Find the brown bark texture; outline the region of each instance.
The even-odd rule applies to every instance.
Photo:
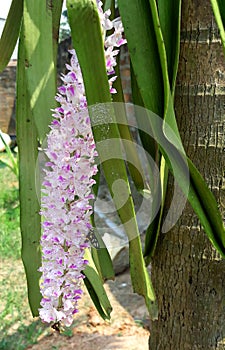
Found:
[[[159,305],[159,319],[151,323],[151,335],[149,341],[149,350],[198,350],[225,349],[225,262],[212,247],[207,237],[191,207],[188,202],[182,215],[173,229],[165,234],[160,234],[159,240],[152,264],[152,277]],[[219,34],[209,0],[184,0],[182,4],[181,47],[175,99],[175,109],[181,135],[186,152],[200,171],[217,199],[222,216],[225,212],[225,181],[224,177],[225,163],[225,59],[223,55]],[[168,210],[173,193],[171,179],[165,208]]]

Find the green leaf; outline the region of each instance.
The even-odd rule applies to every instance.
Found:
[[[94,217],[94,215],[92,215],[91,220],[92,225],[95,236],[95,240],[96,238],[98,242],[98,247],[96,248],[92,247],[91,250],[92,258],[97,269],[98,273],[101,277],[103,282],[104,281],[110,279],[114,279],[115,275],[111,258],[109,253],[103,240],[97,230],[95,226]]]
[[[94,213],[92,213],[91,218],[91,222],[93,229],[94,227],[95,238],[97,239],[98,243],[98,247],[97,249],[93,247],[91,249],[92,257],[95,265],[97,269],[99,275],[101,276],[102,280],[114,279],[115,275],[111,258],[103,240],[102,239],[96,228],[94,218]],[[92,188],[93,192],[95,195],[95,197],[97,197],[100,179],[100,168],[99,166],[98,172],[94,177],[94,178],[96,182]]]
[[[225,5],[224,0],[211,0],[211,3],[216,21],[219,29],[222,43],[224,51],[224,55],[225,53]]]
[[[148,0],[141,0],[143,1],[136,0],[128,1],[118,0],[119,9],[123,23],[133,69],[142,98],[145,106],[148,110],[152,111],[158,115],[163,117],[163,88],[162,75],[155,34],[153,24],[151,11]]]
[[[148,115],[146,112],[144,118],[138,118],[140,110],[139,106],[145,107],[138,88],[137,82],[133,70],[131,63],[131,76],[132,96],[137,123],[139,127],[138,132],[143,146],[145,150],[151,158],[155,160],[155,164],[160,163],[160,162],[157,158],[157,154],[159,155],[157,143],[153,138],[150,133],[146,133],[144,130],[151,128],[150,124],[148,120]],[[163,211],[163,206],[165,194],[165,186],[163,187],[164,182],[166,186],[166,179],[165,182],[161,181],[161,185],[164,193],[161,193],[161,204],[157,214],[153,220],[150,223],[146,230],[145,235],[144,254],[146,265],[150,264],[150,259],[154,253],[154,252],[158,238]],[[155,193],[156,184],[155,183],[154,169],[151,168],[151,164],[150,163],[148,169],[149,173],[150,187],[152,193]],[[149,208],[149,216],[152,217],[152,213],[154,213],[158,204],[159,197],[153,195],[151,208]],[[160,167],[160,173],[163,178],[164,174],[165,167],[161,164]],[[161,163],[162,163],[165,160],[162,156]],[[147,128],[143,126],[148,123]],[[144,114],[144,108],[141,113]],[[159,193],[161,191],[156,191]]]
[[[156,0],[149,0],[150,5],[152,13],[152,17],[154,28],[159,55],[160,60],[163,79],[164,95],[164,121],[165,119],[164,127],[164,131],[167,135],[167,125],[172,129],[177,137],[180,141],[179,148],[183,149],[176,120],[173,107],[173,103],[169,80],[168,69],[167,59],[167,55],[160,23],[157,7]]]
[[[103,319],[110,319],[110,314],[112,310],[112,308],[104,288],[103,285],[102,279],[100,277],[97,272],[93,261],[89,250],[86,250],[85,254],[85,258],[89,261],[89,266],[88,264],[83,272],[85,276],[84,282],[91,297],[96,307],[96,308]]]
[[[119,112],[119,120],[122,122],[117,124],[119,130],[120,136],[123,142],[123,146],[126,154],[126,158],[128,161],[128,168],[133,181],[137,190],[141,191],[145,188],[144,175],[143,168],[138,155],[136,141],[134,141],[133,137],[129,128],[129,124],[127,118],[126,110],[125,106],[120,102],[124,102],[124,98],[121,79],[120,70],[120,55],[118,55],[117,60],[117,65],[115,68],[115,74],[117,78],[113,85],[117,92],[116,94],[113,94],[113,102],[117,102],[114,105],[116,119]]]
[[[14,170],[10,162],[9,162],[5,160],[0,159],[0,167],[8,167],[14,174]]]
[[[158,0],[157,3],[159,17],[163,39],[165,45],[167,61],[168,73],[172,95],[174,95],[175,89],[176,79],[179,60],[180,36],[180,29],[181,7],[181,0]]]
[[[192,162],[188,158],[188,163],[193,187],[197,195],[203,211],[204,211],[204,215],[199,218],[211,242],[225,259],[225,230],[219,209],[218,210],[218,205],[215,198],[212,193],[209,189],[201,175]],[[193,208],[195,204],[195,197],[193,203]],[[191,203],[191,197],[190,200]]]
[[[213,196],[201,175],[189,159],[185,155],[181,141],[176,121],[171,93],[169,83],[168,70],[167,66],[166,51],[160,26],[160,23],[157,10],[157,5],[155,0],[149,0],[152,11],[154,27],[156,35],[160,59],[163,74],[164,88],[165,93],[164,97],[165,101],[163,132],[165,137],[171,144],[169,145],[162,137],[158,135],[158,140],[162,139],[160,148],[166,160],[167,164],[184,193],[186,195],[189,186],[188,198],[207,234],[209,239],[222,256],[225,256],[224,234],[224,230],[221,216],[218,209],[216,201],[212,199]],[[159,127],[154,126],[154,120],[151,120],[152,126],[156,135],[159,131]],[[190,187],[189,184],[189,179],[187,179],[187,166],[188,166],[190,173]],[[210,205],[205,204],[206,198],[211,200]],[[174,135],[170,132],[173,131]]]
[[[45,1],[28,0],[24,0],[24,38],[26,61],[26,67],[25,71],[28,87],[28,91],[30,98],[30,106],[37,126],[38,136],[41,142],[43,141],[48,131],[48,127],[52,118],[51,113],[51,109],[55,107],[56,103],[54,98],[56,91],[56,75],[55,58],[53,54],[52,17],[52,8],[47,5]]]
[[[170,135],[170,142],[164,132],[163,127],[160,127],[156,122],[157,118],[151,118],[153,132],[157,137],[160,149],[166,161],[168,167],[173,174],[183,192],[191,204],[207,234],[209,239],[222,256],[225,257],[225,233],[222,218],[216,201],[212,193],[207,186],[199,171],[195,167],[191,161],[180,148],[180,141],[176,138],[175,133],[172,141],[172,132]],[[169,214],[167,214],[168,218]]]
[[[117,127],[110,96],[104,56],[102,34],[96,5],[96,1],[86,0],[75,1],[71,0],[67,0],[67,6],[73,42],[82,71],[87,99],[90,113],[95,141],[100,160],[104,171],[105,177],[119,215],[129,239],[132,243],[130,246],[130,257],[133,261],[143,259],[139,235],[134,208],[125,166],[120,141],[120,135]],[[133,262],[131,265],[131,274],[134,290],[138,290],[146,299],[146,304],[151,305],[148,301],[152,296],[149,292],[150,287],[148,275],[145,271],[145,266],[141,263],[136,266]],[[123,184],[113,194],[113,182]],[[141,277],[141,285],[135,275],[136,271]],[[123,204],[124,198],[128,200]]]
[[[106,247],[103,241],[102,241],[104,245],[103,247],[101,242],[101,248],[98,249],[94,248],[91,249],[92,255],[92,257],[98,272],[101,277],[103,281],[111,279],[112,280],[114,280],[115,276],[115,273],[113,267],[112,261],[107,248]]]
[[[25,0],[23,12],[23,24],[20,37],[18,63],[17,86],[17,136],[19,151],[19,174],[21,217],[22,247],[22,258],[24,265],[27,279],[28,289],[28,296],[31,309],[33,316],[38,316],[38,309],[40,306],[41,295],[39,285],[39,281],[41,274],[37,271],[41,264],[40,238],[41,234],[41,219],[39,213],[40,210],[37,193],[41,188],[36,188],[35,177],[36,164],[38,155],[38,140],[42,141],[45,137],[51,118],[51,114],[50,109],[54,107],[55,103],[54,97],[56,88],[56,83],[55,58],[53,54],[53,42],[52,29],[57,27],[61,2],[58,2],[54,14],[54,25],[52,22],[52,7],[44,2]]]
[[[53,57],[55,61],[55,68],[57,65],[57,59],[58,47],[59,31],[61,15],[62,12],[63,0],[56,0],[52,1],[52,30],[53,48]],[[56,75],[57,74],[57,70],[55,70]]]
[[[67,0],[67,6],[69,23],[71,28],[72,41],[76,51],[81,68],[83,76],[87,100],[90,105],[100,102],[111,102],[111,97],[109,91],[107,75],[106,73],[105,60],[103,50],[103,42],[100,24],[99,21],[98,12],[95,1],[87,0],[79,0],[75,1],[71,0]],[[87,53],[93,55],[90,57],[86,57]],[[101,88],[97,88],[97,77],[98,79],[98,84]]]
[[[134,105],[134,111],[137,123],[138,128],[138,132],[143,146],[145,150],[149,155],[155,162],[157,164],[159,163],[159,159],[158,146],[156,142],[152,136],[152,133],[151,126],[148,120],[148,114],[146,113],[145,117],[140,118],[139,114],[140,110],[139,106],[144,107],[144,104],[137,82],[136,78],[134,73],[132,63],[130,67],[131,75],[132,98]],[[154,174],[151,168],[151,166],[149,166],[148,171],[149,171],[150,183],[150,188],[153,192],[154,191],[155,183]],[[144,110],[144,108],[141,111],[143,116]],[[150,130],[147,133],[146,130]]]
[[[166,195],[168,176],[168,168],[166,164],[165,159],[166,158],[162,157],[161,156],[160,169],[161,200],[161,204],[157,214],[153,221],[151,222],[146,231],[145,237],[145,241],[144,254],[146,265],[150,264],[151,258],[154,254],[158,238],[160,233],[162,220],[163,216],[163,212]],[[153,197],[153,204],[152,202],[153,211],[154,213],[155,207],[157,204],[157,197],[156,200],[154,195]]]
[[[38,269],[41,264],[41,254],[39,244],[41,233],[41,221],[39,213],[40,209],[36,192],[35,175],[36,164],[38,153],[38,148],[37,131],[29,101],[29,94],[27,90],[27,83],[25,71],[26,69],[26,59],[24,37],[24,27],[22,24],[19,46],[19,50],[17,72],[17,98],[16,111],[17,139],[19,155],[19,178],[20,200],[20,223],[22,239],[22,258],[26,274],[28,290],[28,299],[33,316],[38,316],[38,308],[40,307],[41,293],[40,295],[39,280],[41,275]]]
[[[144,297],[147,308],[152,320],[156,320],[158,317],[158,308],[156,299],[154,291],[150,277],[145,265],[144,259],[143,258],[141,245],[140,241],[138,236],[129,242],[129,249],[130,267],[130,271],[133,287],[133,291]]]
[[[9,167],[16,176],[17,178],[19,174],[18,164],[17,159],[16,161],[11,150],[7,143],[6,143],[2,134],[1,129],[0,131],[0,138],[3,143],[5,147],[5,149],[9,158],[10,162],[2,162],[5,164]]]
[[[225,5],[224,0],[217,0],[217,2],[219,9],[221,18],[223,23],[223,27],[225,28]]]
[[[17,40],[19,36],[20,29],[23,12],[23,0],[13,0],[11,4],[9,12],[6,21],[2,34],[0,41],[0,72],[4,70],[4,69],[7,65],[13,53]]]
[[[131,77],[133,101],[135,105],[146,107],[147,109],[155,112],[162,117],[164,113],[164,93],[163,80],[157,44],[156,36],[154,32],[153,21],[150,7],[148,1],[140,1],[125,2],[121,0],[118,3],[124,26],[131,60]],[[167,181],[167,175],[166,166],[160,168],[160,172],[162,181],[162,191],[161,207],[158,214],[153,220],[148,228],[146,233],[145,250],[145,255],[150,257],[153,253],[157,241],[161,223],[165,193],[165,189]],[[163,161],[158,153],[157,145],[154,139],[150,122],[148,119],[148,113],[146,113],[146,118],[140,118],[139,113],[139,107],[136,108],[136,118],[139,129],[139,134],[144,148],[160,167]],[[150,187],[154,193],[155,185],[155,178],[150,166]],[[158,202],[158,198],[153,198],[153,208],[155,200]],[[149,129],[148,133],[144,132]]]

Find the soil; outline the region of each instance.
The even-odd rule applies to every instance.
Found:
[[[108,295],[113,308],[110,322],[104,321],[98,314],[93,305],[89,295],[85,293],[80,304],[80,312],[75,316],[74,325],[70,335],[66,337],[53,330],[50,335],[41,337],[36,345],[30,346],[26,349],[39,350],[68,350],[72,349],[87,350],[128,350],[148,350],[149,326],[149,322],[147,310],[145,306],[143,298],[132,292],[129,272],[128,270],[116,277],[115,281],[108,281],[105,286]]]

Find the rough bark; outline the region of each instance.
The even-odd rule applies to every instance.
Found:
[[[170,232],[160,235],[156,253],[153,259],[152,270],[152,277],[158,299],[159,309],[159,321],[152,322],[149,346],[151,350],[166,350],[225,349],[225,260],[222,260],[212,247],[208,239],[191,207],[187,204],[182,216],[176,225]],[[214,19],[209,0],[187,0],[183,1],[181,33],[181,49],[175,101],[175,108],[181,134],[186,152],[193,161],[202,174],[215,195],[222,213],[225,213],[225,183],[223,175],[225,164],[225,63],[218,31]],[[170,189],[166,205],[168,210],[170,199],[172,195],[172,185]]]

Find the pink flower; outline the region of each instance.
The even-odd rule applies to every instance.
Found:
[[[62,76],[63,85],[59,87],[56,99],[60,105],[53,112],[53,119],[50,127],[50,131],[47,137],[47,147],[44,151],[49,160],[46,164],[45,175],[42,191],[41,214],[44,219],[42,224],[43,232],[41,240],[42,256],[42,265],[39,269],[42,273],[40,286],[42,295],[41,306],[39,310],[40,318],[45,322],[60,322],[69,327],[73,321],[73,316],[78,310],[77,303],[82,293],[81,284],[84,277],[82,272],[88,262],[84,258],[85,249],[89,246],[87,242],[87,234],[91,228],[90,219],[92,208],[90,201],[94,199],[91,188],[95,182],[92,177],[98,172],[94,161],[97,154],[89,117],[82,74],[75,51],[71,50],[72,55],[70,65],[66,65],[68,73]],[[102,3],[98,1],[98,9],[103,31],[114,28],[114,33],[105,39],[105,54],[107,71],[108,75],[113,74],[116,63],[115,57],[120,50],[113,50],[114,46],[119,47],[124,41],[122,37],[123,28],[120,21],[109,21],[110,11],[103,13],[102,8]],[[117,77],[113,76],[109,80],[109,88],[111,93],[117,93],[112,86]]]

